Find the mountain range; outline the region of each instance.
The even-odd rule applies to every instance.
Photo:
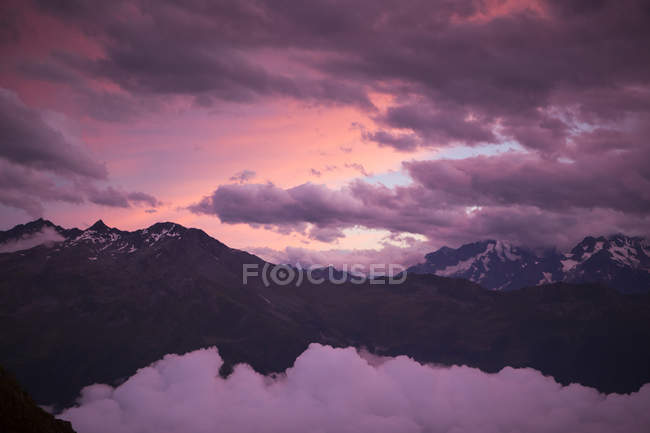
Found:
[[[241,273],[244,265],[276,267],[253,255],[227,246],[200,230],[169,222],[134,231],[122,231],[98,221],[86,230],[64,229],[42,219],[0,233],[4,245],[14,245],[0,256],[0,363],[12,373],[38,403],[62,407],[72,405],[81,388],[93,383],[118,384],[135,371],[171,353],[180,353],[215,345],[225,362],[220,373],[227,376],[234,365],[243,361],[262,373],[283,372],[313,342],[343,347],[362,347],[378,355],[408,355],[419,361],[447,365],[464,364],[494,373],[506,366],[535,368],[564,384],[576,382],[607,392],[633,392],[650,380],[650,294],[624,294],[599,284],[552,283],[510,291],[494,291],[462,278],[412,274],[400,285],[388,285],[386,277],[359,285],[350,282],[294,285],[266,284],[262,278],[252,278],[244,285]],[[512,263],[518,249],[498,249],[492,249]],[[15,249],[33,242],[45,231],[45,242],[27,249]]]
[[[423,263],[408,267],[409,273],[427,274],[466,279],[493,290],[510,290],[557,282],[584,283],[597,283],[606,285],[625,293],[637,293],[650,291],[650,241],[640,237],[628,237],[620,234],[607,237],[586,237],[566,254],[552,250],[540,256],[527,248],[514,246],[506,242],[490,240],[466,244],[456,249],[445,247],[426,255]]]
[[[569,251],[563,253],[553,249],[537,255],[532,249],[497,240],[487,240],[465,244],[458,248],[443,247],[424,256],[425,262],[408,267],[407,273],[432,274],[445,277],[466,279],[491,290],[510,290],[558,282],[603,284],[625,293],[641,293],[650,291],[650,241],[641,237],[629,237],[622,234],[607,236],[586,237]],[[97,260],[99,256],[105,257],[123,253],[132,254],[144,245],[151,246],[164,236],[181,236],[174,230],[188,230],[174,223],[158,223],[149,228],[131,233],[108,227],[100,220],[85,231],[76,228],[65,229],[46,220],[39,219],[0,233],[0,253],[30,248],[39,244],[66,241],[63,246],[102,244],[97,256],[89,256],[89,260]],[[316,278],[327,277],[330,273],[328,268],[313,271]],[[334,268],[331,272],[334,280],[344,278],[344,274]],[[261,259],[255,258],[255,263],[264,263]]]

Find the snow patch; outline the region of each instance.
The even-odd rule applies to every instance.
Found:
[[[176,237],[180,238],[180,233],[175,232],[176,224],[173,224],[171,227],[165,228],[159,233],[151,233],[148,239],[145,240],[145,242],[156,243],[162,238],[167,237],[177,238]]]
[[[635,268],[639,267],[640,261],[637,257],[636,249],[627,244],[626,245],[620,246],[613,245],[610,249],[610,253],[613,260],[625,266],[629,266]]]
[[[575,268],[580,262],[577,261],[572,259],[566,259],[561,261],[562,267],[563,272],[567,272]]]
[[[543,277],[540,280],[537,284],[538,285],[548,284],[553,282],[552,274],[548,272],[542,272]]]
[[[497,241],[495,247],[495,251],[503,263],[507,260],[512,261],[519,261],[522,257],[514,252],[514,247],[510,243],[502,241]]]
[[[456,265],[451,265],[444,268],[435,272],[436,275],[443,276],[447,277],[452,276],[468,271],[474,264],[474,262],[482,255],[477,255],[479,256],[471,257],[466,260],[458,262]],[[484,252],[480,254],[485,254]]]
[[[448,266],[435,272],[436,275],[448,277],[453,276],[457,276],[471,269],[479,263],[482,264],[485,271],[489,271],[490,267],[489,268],[490,257],[487,255],[495,250],[495,244],[491,243],[487,245],[487,246],[485,251],[462,261],[459,261],[457,264]]]

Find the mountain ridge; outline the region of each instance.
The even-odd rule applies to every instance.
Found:
[[[10,373],[0,366],[0,430],[4,433],[75,433],[71,426],[70,422],[55,418],[54,416],[38,406],[34,401],[29,394],[24,391],[22,387]]]
[[[461,278],[477,283],[490,290],[512,290],[556,282],[604,284],[627,293],[640,293],[650,291],[650,241],[642,237],[618,233],[607,236],[587,236],[566,253],[551,249],[541,255],[524,246],[517,246],[507,242],[491,239],[469,243],[454,249],[446,246],[425,255],[425,262],[407,267],[407,273],[424,274],[428,273],[446,277]],[[100,256],[135,253],[138,249],[181,237],[185,233],[192,233],[226,246],[200,229],[188,228],[170,221],[155,223],[146,228],[133,231],[125,231],[107,226],[101,218],[86,229],[65,229],[48,220],[38,219],[0,233],[0,254],[4,244],[20,245],[21,241],[45,229],[52,230],[61,237],[61,245],[54,248],[52,252],[60,252],[61,248],[83,242],[89,246],[88,251],[98,254],[89,256],[88,260],[96,260]],[[255,259],[254,263],[266,263],[263,259],[245,252]],[[54,242],[49,236],[43,243],[52,246]],[[342,272],[335,270],[334,279],[340,279]],[[326,270],[316,270],[319,276],[327,274]],[[36,247],[28,241],[24,245],[30,248]]]
[[[599,285],[552,284],[513,291],[490,291],[466,279],[412,274],[400,285],[377,284],[324,281],[318,284],[304,280],[302,285],[266,283],[258,277],[242,282],[243,264],[271,265],[258,257],[226,246],[202,231],[167,222],[132,232],[98,226],[58,243],[0,255],[0,363],[13,372],[38,403],[70,406],[82,387],[95,383],[113,384],[169,353],[180,353],[215,345],[225,361],[221,374],[228,374],[237,363],[245,362],[261,373],[284,372],[312,341],[339,347],[364,347],[378,355],[407,355],[423,363],[464,364],[494,373],[506,366],[535,368],[565,384],[577,382],[608,392],[632,392],[650,380],[650,332],[646,325],[650,319],[649,295],[625,295]],[[493,253],[507,257],[500,247]]]
[[[558,282],[581,283],[603,283],[624,292],[637,293],[650,291],[650,242],[642,237],[631,237],[619,234],[608,236],[586,237],[566,253],[561,253],[556,250],[552,250],[543,255],[538,255],[530,249],[491,239],[467,244],[455,249],[446,246],[425,255],[425,262],[408,267],[408,272],[421,274],[428,273],[444,276],[462,278],[478,283],[491,290],[513,290],[525,287]]]

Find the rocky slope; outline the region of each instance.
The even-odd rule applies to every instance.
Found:
[[[4,433],[75,433],[69,422],[57,419],[38,406],[36,404],[29,395],[25,392],[12,375],[0,366],[0,431]]]

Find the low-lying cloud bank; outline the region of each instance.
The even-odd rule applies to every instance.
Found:
[[[339,349],[313,343],[284,374],[269,376],[258,374],[249,365],[239,365],[226,380],[218,376],[222,361],[216,348],[203,349],[182,355],[170,355],[138,372],[119,387],[96,384],[82,389],[79,406],[65,410],[60,417],[70,421],[78,433],[267,432],[404,432],[608,432],[647,432],[650,428],[650,384],[631,395],[599,394],[596,390],[578,385],[562,386],[535,370],[506,368],[496,374],[488,374],[469,367],[439,367],[420,364],[407,357],[381,358],[359,353],[351,348]]]
[[[381,242],[381,249],[341,249],[319,250],[288,246],[281,250],[264,247],[251,247],[246,250],[272,263],[285,264],[306,268],[310,266],[323,267],[332,266],[340,270],[349,271],[353,265],[358,264],[367,269],[374,264],[388,265],[395,264],[407,267],[422,262],[424,255],[436,249],[428,243],[410,237],[406,237],[405,247],[391,244],[385,241]]]
[[[54,229],[50,227],[44,227],[41,231],[22,236],[21,238],[5,242],[6,243],[0,243],[0,253],[13,252],[32,248],[38,245],[59,242],[60,242],[66,239]]]

